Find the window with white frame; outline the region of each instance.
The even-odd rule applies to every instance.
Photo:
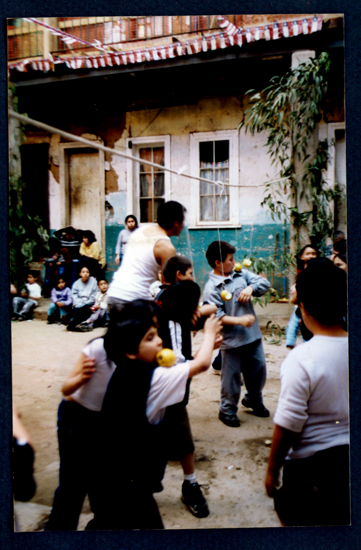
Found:
[[[204,178],[209,181],[196,181],[192,185],[192,196],[196,199],[192,201],[193,207],[191,213],[192,223],[196,225],[219,226],[233,225],[238,222],[237,198],[238,194],[237,186],[238,182],[238,158],[237,133],[232,131],[191,134],[190,140],[191,150],[191,174],[200,178]]]
[[[132,155],[146,162],[127,161],[127,210],[135,214],[141,223],[157,222],[157,213],[159,205],[166,201],[169,194],[169,173],[162,168],[169,165],[169,136],[164,136],[161,141],[158,137],[138,138],[127,141],[132,143]],[[158,165],[158,166],[149,165],[148,162]]]

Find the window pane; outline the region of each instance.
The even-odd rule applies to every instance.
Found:
[[[140,202],[140,221],[141,223],[145,223],[153,221],[152,218],[152,202],[151,200],[141,199]]]
[[[225,203],[225,199],[224,195],[220,196],[216,196],[216,221],[228,221],[229,219],[229,196],[227,196],[227,200]]]
[[[160,205],[166,201],[163,199],[156,199],[154,202],[154,207],[155,211],[154,222],[157,221],[157,215],[158,209]]]
[[[149,175],[141,174],[140,177],[140,196],[143,197],[151,197],[152,195],[151,176]]]
[[[214,221],[214,208],[213,210],[214,201],[213,197],[204,197],[204,196],[200,198],[201,218],[202,221]]]
[[[162,197],[164,194],[164,173],[162,173],[158,172],[155,177],[154,186],[154,196],[157,197]]]
[[[215,141],[215,162],[217,163],[227,161],[229,160],[229,141],[227,140],[224,140],[220,141]]]
[[[199,145],[200,162],[204,162],[213,163],[214,160],[213,155],[213,148],[214,142],[212,141],[208,141],[210,142],[200,142]]]

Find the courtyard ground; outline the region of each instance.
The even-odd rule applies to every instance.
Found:
[[[220,397],[220,377],[210,370],[192,380],[188,409],[196,448],[196,464],[197,480],[203,487],[210,509],[210,516],[204,519],[198,519],[192,516],[180,500],[182,473],[179,463],[173,462],[168,464],[164,481],[164,492],[155,495],[166,529],[205,529],[280,526],[272,501],[265,495],[264,482],[273,429],[272,417],[275,413],[280,385],[280,366],[288,351],[283,340],[280,346],[264,342],[268,375],[264,393],[264,402],[271,412],[271,417],[266,419],[257,418],[240,405],[239,415],[241,428],[228,428],[217,419]],[[61,399],[60,388],[65,378],[73,367],[83,347],[90,339],[103,334],[104,329],[97,329],[90,333],[70,333],[62,326],[46,324],[46,303],[43,299],[43,306],[38,308],[35,319],[30,322],[12,322],[12,352],[13,398],[23,422],[33,441],[36,453],[35,470],[37,489],[35,496],[29,503],[16,503],[16,512],[20,531],[42,531],[49,514],[54,491],[57,486],[59,462],[56,431],[57,408]],[[272,304],[264,309],[256,309],[263,332],[268,320],[285,327],[292,307],[287,304]],[[78,529],[82,531],[92,515],[86,500]],[[201,331],[194,339],[193,346],[195,352],[203,338]]]

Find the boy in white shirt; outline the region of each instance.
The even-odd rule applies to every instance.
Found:
[[[281,367],[281,391],[274,421],[275,425],[266,481],[266,493],[275,500],[275,508],[283,525],[292,526],[319,525],[348,525],[350,521],[349,478],[349,424],[348,357],[347,334],[342,325],[347,305],[346,274],[326,259],[315,261],[298,275],[296,286],[298,301],[304,323],[314,336],[291,351]],[[280,469],[283,468],[283,485],[278,490]]]
[[[38,275],[36,271],[29,271],[27,278],[27,283],[25,284],[25,288],[21,292],[21,296],[17,296],[13,298],[13,314],[12,319],[22,321],[30,318],[33,310],[38,306],[38,303],[41,298],[41,286],[37,283]]]

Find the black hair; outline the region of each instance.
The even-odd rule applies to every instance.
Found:
[[[57,275],[56,280],[56,288],[58,285],[60,280],[64,281],[67,287],[67,285],[66,281],[63,275]]]
[[[39,273],[37,271],[33,270],[28,270],[27,272],[27,276],[30,275],[34,277],[32,278],[38,279],[39,277]]]
[[[234,254],[236,250],[234,246],[224,241],[213,241],[208,247],[206,253],[206,257],[209,264],[214,269],[216,260],[220,260],[223,264],[229,254]]]
[[[334,255],[333,262],[334,262],[336,258],[342,259],[340,260],[346,264],[347,264],[347,257],[346,250],[345,252],[341,252],[337,254]]]
[[[157,211],[157,222],[159,226],[166,230],[168,230],[172,228],[175,222],[182,223],[184,220],[186,210],[183,205],[176,201],[170,201],[161,203]]]
[[[301,271],[304,269],[305,261],[301,259],[301,257],[307,248],[311,248],[312,249],[316,252],[317,256],[318,259],[319,255],[319,252],[317,248],[313,245],[311,244],[307,244],[297,253],[296,257],[297,265],[297,269]]]
[[[82,237],[84,237],[88,239],[89,244],[91,244],[96,241],[96,238],[94,233],[90,230],[86,230],[82,232]]]
[[[302,303],[307,313],[313,317],[320,323],[324,325],[329,326],[340,324],[345,316],[347,311],[347,277],[345,272],[335,266],[331,260],[323,258],[316,260],[312,260],[308,265],[308,267],[299,274],[296,282],[297,298],[298,304]]]
[[[338,254],[344,254],[345,256],[347,249],[347,240],[344,238],[341,239],[333,243],[333,250]]]
[[[124,358],[127,353],[135,355],[138,351],[139,345],[143,337],[151,327],[156,326],[155,319],[157,312],[157,307],[155,303],[147,300],[139,299],[128,303],[119,311],[114,309],[110,317],[110,321],[108,329],[104,337],[104,348],[107,354],[108,358],[117,364]]]
[[[99,276],[97,279],[97,284],[98,284],[102,281],[104,281],[109,285],[108,281],[106,280],[105,276]]]
[[[179,270],[183,276],[189,268],[192,268],[192,263],[187,257],[181,256],[176,255],[168,259],[164,265],[162,272],[166,283],[170,284],[174,284],[176,281],[176,275]]]
[[[179,323],[190,323],[193,313],[198,307],[200,296],[200,288],[198,284],[190,280],[183,281],[180,281],[165,288],[156,300],[159,305],[162,313],[166,318]]]
[[[131,215],[127,215],[125,219],[125,225],[126,225],[128,220],[131,219],[132,219],[136,222],[135,223],[134,231],[137,227],[138,229],[138,223],[137,219],[134,215],[130,214]]]
[[[333,237],[333,244],[334,244],[347,238],[344,232],[339,230],[338,230],[334,232]]]

